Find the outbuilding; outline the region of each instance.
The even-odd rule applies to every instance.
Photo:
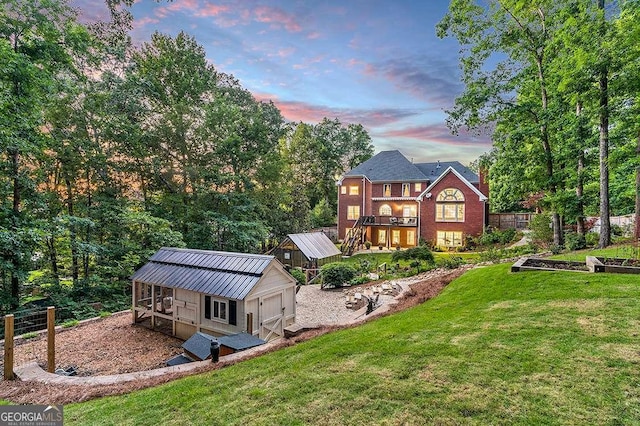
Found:
[[[340,261],[342,253],[324,233],[320,232],[306,233],[290,234],[273,250],[272,254],[284,265],[295,268],[297,267],[306,270],[314,270],[319,268],[325,264]]]
[[[161,248],[147,263],[132,275],[132,309],[134,323],[141,323],[184,339],[199,331],[216,336],[224,336],[244,332],[265,340],[269,340],[283,335],[283,329],[295,322],[296,308],[295,295],[296,281],[274,256],[175,248]]]

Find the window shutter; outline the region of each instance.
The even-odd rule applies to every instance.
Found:
[[[237,318],[236,320],[237,314],[237,302],[234,300],[230,300],[229,303],[229,324],[232,325],[237,325]]]

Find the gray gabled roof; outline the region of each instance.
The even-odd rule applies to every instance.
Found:
[[[240,300],[244,299],[257,283],[266,269],[274,260],[274,256],[173,248],[162,248],[150,258],[149,262],[134,273],[131,279],[138,282],[188,290],[221,297]]]
[[[401,181],[405,182],[414,181],[434,181],[446,170],[450,167],[454,168],[457,172],[471,183],[479,183],[479,177],[469,169],[457,161],[447,162],[412,163],[403,155],[397,149],[392,151],[383,151],[356,167],[344,175],[344,177],[355,177],[364,176],[373,182],[396,182]]]
[[[397,150],[391,151],[382,151],[345,174],[345,177],[352,177],[365,176],[372,182],[379,181],[391,182],[398,181],[420,181],[425,180],[424,174],[413,164]]]
[[[313,233],[288,234],[288,236],[291,240],[305,256],[308,259],[322,259],[338,255],[341,255],[341,251],[337,248],[325,234],[321,232],[317,232]]]
[[[450,167],[456,170],[461,175],[471,183],[479,183],[479,176],[457,161],[447,162],[441,162],[420,163],[416,163],[415,165],[426,177],[430,181],[434,181],[445,171]]]

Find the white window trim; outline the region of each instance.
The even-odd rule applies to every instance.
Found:
[[[229,304],[227,300],[218,298],[211,296],[205,295],[205,299],[204,302],[206,307],[206,298],[209,297],[210,299],[210,318],[206,318],[206,309],[203,309],[203,315],[206,320],[212,321],[225,324],[229,324]],[[220,314],[221,310],[220,307],[223,303],[225,307],[225,319],[221,318],[219,314],[217,317],[214,315],[215,311],[214,307],[216,302],[218,305],[218,313]]]

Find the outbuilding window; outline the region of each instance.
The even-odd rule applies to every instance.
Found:
[[[224,301],[212,298],[211,296],[205,296],[204,315],[206,319],[213,320],[227,321],[227,303]]]

